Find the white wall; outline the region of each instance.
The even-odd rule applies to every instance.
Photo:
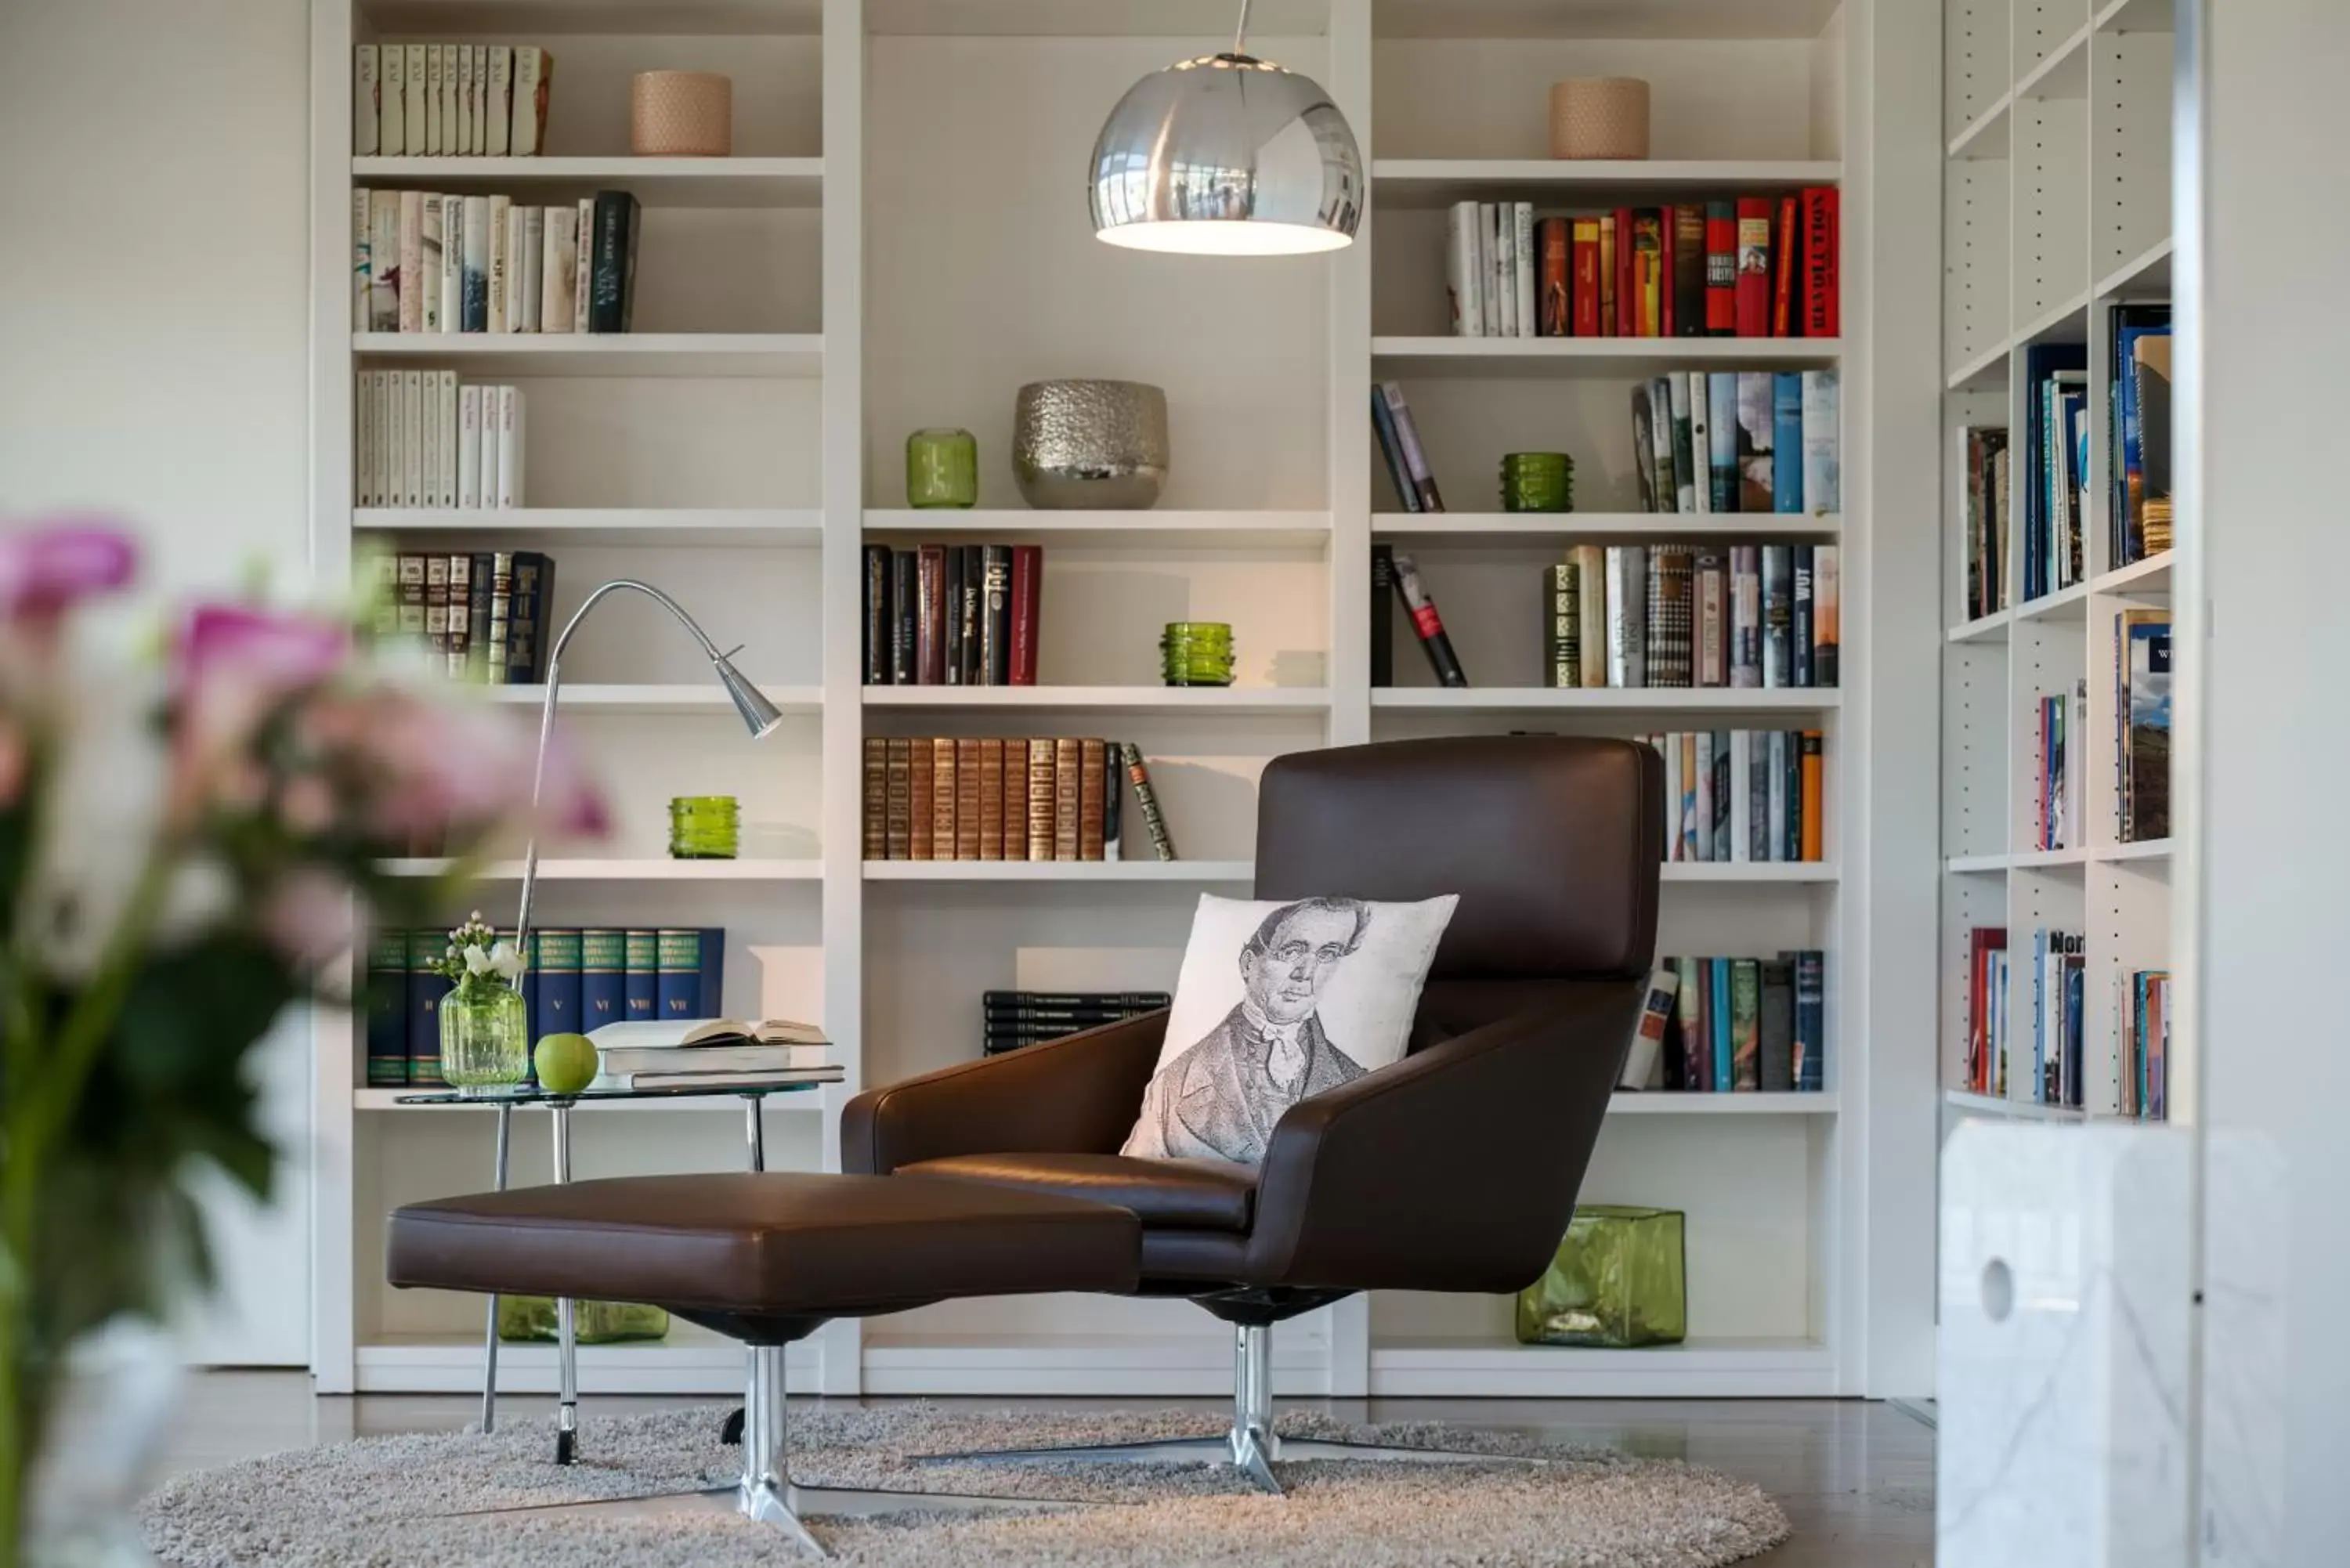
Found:
[[[56,506],[102,506],[137,522],[145,535],[151,585],[169,590],[234,582],[257,560],[282,584],[307,573],[307,20],[301,0],[9,0],[0,6],[0,517]],[[303,1178],[288,1170],[281,1205],[265,1215],[228,1200],[214,1204],[231,1310],[198,1335],[197,1354],[211,1361],[307,1363],[308,1272]],[[270,1123],[284,1146],[296,1150],[307,1131],[307,1030],[283,1026],[264,1057]]]
[[[2199,673],[2189,638],[2177,643],[2175,697],[2184,723],[2199,673],[2205,699],[2202,741],[2182,735],[2178,754],[2200,761],[2203,789],[2181,777],[2173,791],[2199,856],[2186,867],[2201,883],[2192,939],[2200,943],[2201,1130],[2216,1151],[2246,1136],[2268,1139],[2283,1164],[2278,1215],[2285,1282],[2282,1383],[2250,1382],[2258,1348],[2244,1338],[2242,1280],[2216,1270],[2206,1282],[2204,1563],[2294,1564],[2342,1562],[2350,1513],[2340,1462],[2350,1443],[2350,1351],[2339,1325],[2350,1292],[2350,1140],[2343,1133],[2350,1070],[2339,1021],[2338,978],[2350,940],[2350,857],[2337,826],[2336,792],[2350,768],[2338,650],[2350,538],[2343,524],[2338,460],[2346,402],[2339,375],[2350,354],[2350,323],[2341,309],[2350,213],[2338,200],[2311,201],[2303,149],[2350,147],[2350,106],[2338,69],[2350,52],[2350,10],[2335,0],[2201,0],[2210,30],[2202,109],[2204,308],[2199,325],[2181,324],[2180,409],[2196,406],[2192,340],[2202,342],[2203,493],[2197,506],[2192,467],[2181,465],[2181,538],[2200,541],[2210,635]],[[2230,1233],[2266,1233],[2207,1176],[2208,1234],[2217,1256]],[[2199,259],[2185,200],[2178,203],[2182,285]],[[2280,1437],[2267,1410],[2239,1420],[2247,1395],[2272,1392],[2284,1415]],[[2282,1456],[2282,1513],[2260,1506],[2278,1467],[2260,1451]]]

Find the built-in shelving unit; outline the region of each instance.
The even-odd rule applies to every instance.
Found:
[[[639,576],[677,595],[786,711],[776,735],[751,745],[695,650],[650,608],[615,598],[567,655],[566,727],[608,783],[619,821],[609,843],[549,846],[538,899],[541,922],[724,925],[727,1008],[823,1019],[848,1082],[767,1107],[772,1167],[837,1168],[839,1106],[858,1089],[971,1058],[982,989],[1172,988],[1196,898],[1249,888],[1259,773],[1284,752],[1423,734],[1818,727],[1828,736],[1827,863],[1666,866],[1659,940],[1666,952],[1829,954],[1826,1093],[1617,1096],[1583,1197],[1675,1206],[1690,1215],[1690,1342],[1665,1351],[1613,1353],[1516,1345],[1507,1297],[1357,1296],[1281,1329],[1274,1375],[1284,1394],[1820,1396],[1867,1392],[1868,1122],[1866,726],[1874,617],[1931,611],[1872,598],[1867,317],[1850,291],[1839,340],[1471,340],[1441,337],[1443,206],[1461,197],[1529,199],[1546,213],[1841,182],[1873,109],[1845,67],[1875,0],[1659,6],[1624,36],[1621,10],[1332,0],[1257,8],[1256,52],[1314,76],[1344,109],[1371,165],[1372,212],[1359,244],[1326,258],[1255,265],[1139,257],[1094,242],[1067,170],[1128,84],[1229,39],[1227,7],[1036,0],[728,0],[680,16],[660,0],[504,0],[479,12],[431,0],[314,0],[315,555],[329,578],[361,550],[532,548],[556,555],[558,617],[604,577]],[[1846,541],[1842,691],[1558,691],[1537,687],[1536,575],[1568,542],[1770,538]],[[348,316],[348,194],[355,185],[498,192],[554,201],[618,185],[644,202],[635,333],[585,337],[354,334]],[[487,1179],[486,1119],[364,1087],[350,1029],[322,1024],[317,1106],[317,1377],[323,1390],[467,1390],[477,1377],[476,1303],[381,1285],[381,1215]],[[864,862],[859,827],[867,736],[1106,735],[1141,746],[1182,859],[1161,863],[1131,822],[1118,862]],[[1052,1298],[955,1303],[827,1330],[792,1351],[799,1386],[829,1393],[1216,1395],[1230,1386],[1229,1334],[1187,1303]],[[1663,518],[1628,512],[1628,388],[1667,369],[1843,367],[1846,507],[1840,515]],[[861,546],[1026,542],[1045,546],[1038,686],[862,687]],[[528,394],[528,505],[501,512],[354,509],[348,478],[353,370],[397,363],[518,381]],[[348,79],[353,42],[470,36],[544,40],[559,58],[546,157],[523,160],[353,158]],[[1160,506],[1140,512],[1041,512],[1023,506],[1005,449],[1018,386],[1055,375],[1127,377],[1167,389],[1176,457]],[[735,79],[736,158],[628,158],[627,77],[653,66],[723,69]],[[1656,84],[1653,161],[1558,163],[1544,156],[1549,83],[1622,71]],[[710,1168],[721,1100],[576,1118],[581,1174]],[[681,1324],[663,1345],[589,1350],[588,1391],[722,1392],[740,1386],[734,1347]],[[1457,514],[1406,515],[1388,490],[1365,412],[1373,378],[1403,380]],[[1395,606],[1367,599],[1374,538],[1414,550],[1479,686],[1437,688]],[[978,433],[981,506],[961,513],[905,507],[902,442],[928,425]],[[1503,450],[1570,449],[1588,513],[1513,516],[1482,493]],[[1241,661],[1230,689],[1156,685],[1158,628],[1177,618],[1231,621]],[[743,798],[747,859],[661,859],[668,796],[717,792]],[[1370,685],[1371,616],[1396,617],[1395,686]],[[1868,192],[1845,189],[1846,277],[1871,234]],[[516,1169],[545,1169],[545,1117],[519,1117]],[[548,1386],[548,1355],[508,1349],[510,1387]],[[496,862],[470,900],[494,913],[520,868]],[[543,694],[504,689],[519,719]]]
[[[1944,602],[1939,1080],[1944,1085],[1944,1126],[1987,1115],[2078,1124],[2108,1108],[2129,1024],[2117,978],[2169,963],[2170,844],[2117,842],[2116,759],[2126,723],[2114,650],[2116,617],[2126,607],[2168,605],[2173,566],[2168,552],[2119,566],[2111,560],[2107,511],[2110,308],[2120,302],[2167,300],[2169,284],[2172,22],[2168,0],[2093,5],[2086,0],[1945,0],[1944,452]],[[2091,422],[2083,583],[2026,601],[2012,568],[2002,609],[1966,620],[1963,533],[1968,516],[1960,431],[1970,426],[2025,427],[2024,348],[2042,342],[2085,345]],[[2087,1111],[2032,1103],[2032,933],[2044,927],[2084,938],[2084,1048]],[[2004,927],[2009,952],[2008,1039],[2024,1056],[2002,1099],[1963,1086],[1970,1006],[1967,933],[1977,927]],[[2084,815],[2068,847],[2041,850],[2034,840],[2038,701],[2086,681],[2085,730],[2071,757],[2085,771]]]

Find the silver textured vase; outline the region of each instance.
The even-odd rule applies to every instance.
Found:
[[[1036,509],[1147,509],[1157,504],[1170,463],[1167,405],[1163,389],[1149,384],[1101,379],[1057,379],[1027,384],[1018,390],[1012,451],[1014,476],[1024,500]]]

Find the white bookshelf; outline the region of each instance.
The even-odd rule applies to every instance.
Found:
[[[1844,66],[1879,25],[1874,0],[1670,5],[1595,30],[1587,9],[1302,0],[1256,8],[1258,52],[1313,75],[1343,106],[1369,161],[1374,206],[1358,244],[1328,258],[1255,266],[1137,257],[1095,243],[1066,171],[1125,87],[1151,69],[1223,46],[1230,7],[1028,0],[313,0],[316,558],[330,580],[359,548],[543,548],[558,560],[557,614],[608,576],[642,576],[675,594],[786,710],[783,730],[754,747],[672,628],[615,599],[567,659],[566,722],[608,784],[619,821],[609,844],[555,846],[542,867],[542,919],[725,925],[728,1006],[822,1018],[846,1060],[847,1084],[769,1107],[772,1165],[837,1169],[839,1106],[858,1089],[970,1058],[983,988],[1171,988],[1195,898],[1251,882],[1257,774],[1283,752],[1391,737],[1534,729],[1624,735],[1676,726],[1821,727],[1828,735],[1828,863],[1664,867],[1662,951],[1829,953],[1827,1092],[1804,1096],[1617,1096],[1583,1196],[1680,1207],[1690,1215],[1691,1342],[1670,1352],[1616,1354],[1517,1346],[1505,1297],[1359,1296],[1283,1328],[1274,1374],[1284,1394],[1825,1395],[1870,1392],[1870,1232],[1853,1187],[1871,1170],[1872,1050],[1858,1006],[1870,961],[1867,715],[1873,617],[1933,609],[1871,598],[1869,320],[1856,265],[1874,217],[1866,187],[1845,183],[1846,337],[1826,341],[1461,341],[1440,332],[1442,205],[1462,195],[1522,197],[1550,212],[1845,182],[1879,113]],[[1749,536],[1846,543],[1842,691],[1560,692],[1536,688],[1535,573],[1567,541]],[[354,334],[348,314],[348,196],[354,184],[494,192],[554,201],[619,184],[645,204],[635,333],[609,337]],[[483,1117],[411,1106],[362,1083],[348,1023],[321,1026],[317,1106],[317,1378],[326,1391],[472,1388],[476,1303],[381,1285],[382,1214],[487,1179]],[[1136,832],[1118,863],[862,862],[862,741],[868,735],[1106,734],[1143,747],[1183,860],[1159,863]],[[1229,1386],[1229,1336],[1188,1303],[1057,1297],[958,1303],[827,1330],[794,1352],[807,1386],[828,1393],[1216,1395]],[[1628,387],[1664,369],[1843,367],[1846,508],[1841,515],[1671,520],[1628,513]],[[1009,689],[861,687],[861,545],[1026,541],[1045,546],[1040,686]],[[490,512],[354,509],[348,485],[351,373],[396,362],[519,381],[529,395],[529,506]],[[559,59],[546,156],[526,161],[352,157],[348,47],[359,38],[542,39]],[[1016,387],[1052,375],[1125,376],[1167,389],[1176,457],[1161,506],[1144,512],[1032,512],[1020,503],[1005,451]],[[1395,687],[1370,687],[1367,563],[1374,537],[1415,549],[1480,688],[1438,690],[1399,619]],[[736,158],[628,158],[627,76],[660,65],[725,70],[735,78]],[[1657,84],[1656,158],[1638,164],[1555,164],[1543,155],[1549,82],[1621,70]],[[583,1174],[710,1168],[710,1110],[674,1106],[577,1119]],[[1403,380],[1457,514],[1397,514],[1364,413],[1373,377]],[[670,1342],[586,1356],[588,1389],[722,1393],[740,1379],[730,1347],[682,1327]],[[980,436],[980,507],[958,514],[904,506],[903,438],[943,424]],[[667,797],[728,791],[775,847],[733,863],[662,859]],[[1570,449],[1585,514],[1512,517],[1480,494],[1504,450]],[[1242,664],[1233,688],[1177,691],[1156,684],[1158,627],[1175,618],[1232,621]],[[544,1118],[518,1118],[517,1171],[545,1169]],[[497,909],[519,868],[496,862],[470,902]],[[545,1356],[507,1350],[519,1387],[546,1380]]]
[[[2128,1019],[2114,991],[2116,976],[2169,965],[2170,843],[2118,843],[2115,783],[2120,730],[2112,638],[2123,608],[2169,604],[2172,571],[2168,553],[2118,567],[2111,559],[2107,516],[2109,307],[2121,302],[2167,300],[2169,285],[2172,17],[2168,0],[1945,0],[1944,570],[1940,1080],[1946,1128],[1970,1117],[2026,1118],[2065,1126],[2098,1119],[2126,1058]],[[1962,427],[2024,428],[2024,348],[2044,342],[2085,345],[2091,420],[2084,582],[2027,601],[2012,562],[2004,608],[1966,620]],[[2030,948],[2040,926],[2084,936],[2085,1110],[2032,1103]],[[2033,847],[2037,702],[2086,679],[2085,818],[2069,847]],[[2005,927],[2009,945],[2011,1066],[2004,1097],[1964,1088],[1969,998],[1967,931],[1980,926]]]

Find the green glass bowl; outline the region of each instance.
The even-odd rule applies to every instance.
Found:
[[[739,804],[733,796],[675,797],[671,804],[671,855],[678,859],[733,859],[738,855],[740,828]]]
[[[1170,686],[1230,686],[1234,679],[1232,629],[1228,623],[1168,622],[1159,643],[1164,684]]]
[[[923,429],[909,436],[906,452],[907,496],[910,507],[920,509],[969,508],[975,505],[977,494],[975,437],[961,429]]]
[[[575,1334],[577,1344],[594,1345],[663,1339],[670,1330],[670,1314],[659,1306],[580,1300],[575,1302]],[[498,1329],[500,1340],[510,1343],[555,1343],[559,1339],[556,1303],[551,1298],[505,1295],[499,1297]]]
[[[1573,462],[1570,455],[1561,452],[1523,452],[1505,455],[1501,467],[1501,501],[1505,513],[1565,513],[1572,511]]]

